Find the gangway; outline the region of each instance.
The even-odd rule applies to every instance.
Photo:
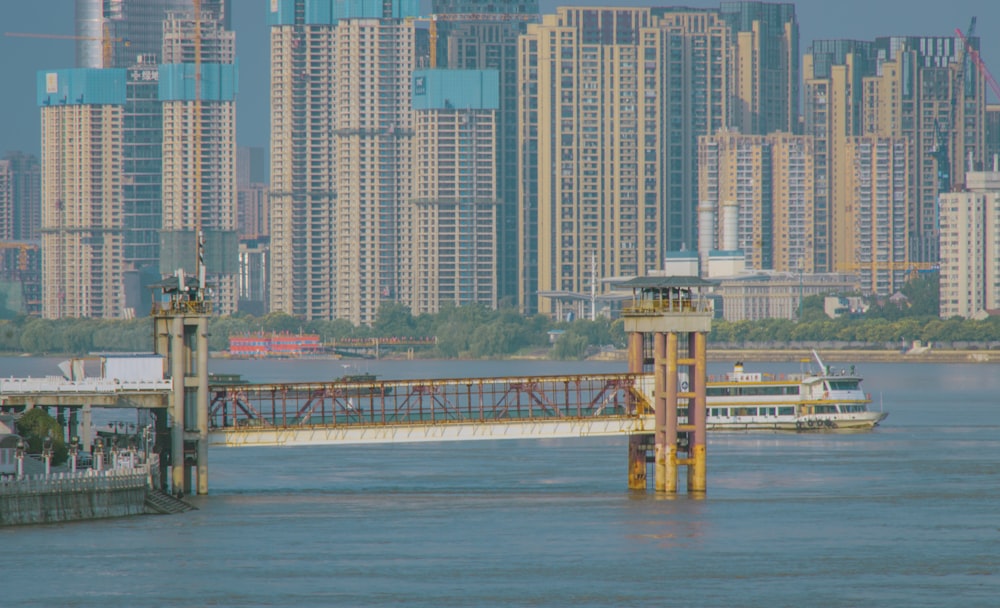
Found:
[[[293,384],[211,385],[209,444],[219,446],[310,445],[529,438],[550,438],[629,434],[651,430],[654,416],[646,397],[640,393],[640,378],[631,374],[601,374],[591,375],[510,377]]]

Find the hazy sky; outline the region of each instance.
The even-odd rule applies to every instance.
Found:
[[[867,40],[884,35],[951,35],[956,28],[966,29],[972,16],[978,16],[977,32],[983,39],[983,58],[1000,79],[1000,3],[996,0],[804,0],[795,3],[800,27],[800,51],[805,52],[813,39],[844,38]],[[1,36],[0,44],[0,153],[19,149],[37,153],[39,149],[39,110],[35,103],[35,75],[38,70],[71,67],[74,62],[74,41]],[[266,146],[268,134],[268,40],[265,20],[268,0],[233,0],[233,23],[237,33],[237,50],[240,66],[237,118],[239,145]],[[4,32],[26,32],[70,35],[74,33],[74,0],[0,0],[0,29]],[[698,7],[718,7],[721,0],[691,0],[680,2],[642,0],[614,1],[579,0],[572,2],[541,0],[542,12],[552,12],[558,5],[640,6],[677,4]],[[423,0],[428,13],[430,2]]]

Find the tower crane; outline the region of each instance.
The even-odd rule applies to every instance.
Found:
[[[4,32],[5,36],[12,37],[54,39],[67,40],[100,41],[102,44],[102,67],[111,67],[113,56],[113,43],[122,43],[126,46],[130,46],[128,38],[113,37],[110,35],[109,26],[105,23],[103,29],[103,33],[101,37],[42,33],[26,32]]]
[[[971,46],[968,39],[971,37],[971,32],[968,36],[959,29],[955,29],[956,33],[962,40],[966,52],[979,73],[986,81],[989,86],[996,97],[1000,100],[1000,86],[990,72],[978,51]],[[975,21],[974,17],[970,28],[970,32],[974,29]]]

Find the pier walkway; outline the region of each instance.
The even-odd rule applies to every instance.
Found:
[[[210,386],[209,445],[238,446],[304,445],[574,437],[600,435],[625,435],[652,430],[653,411],[639,389],[638,377],[627,374],[548,376],[289,384],[269,384]]]

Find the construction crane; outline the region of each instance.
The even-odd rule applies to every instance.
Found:
[[[102,44],[102,67],[106,68],[111,67],[113,56],[113,43],[122,43],[126,46],[129,46],[129,40],[125,38],[113,37],[110,35],[109,26],[105,23],[103,29],[103,35],[99,37],[40,33],[24,32],[5,32],[4,35],[10,37],[14,37],[88,41],[100,41]]]
[[[429,38],[430,66],[432,69],[437,67],[437,44],[438,38],[436,24],[438,15],[432,15],[430,16],[408,17],[404,18],[407,23],[418,22],[427,22],[429,25]]]
[[[962,40],[966,53],[976,67],[978,72],[985,80],[998,100],[1000,100],[1000,86],[990,72],[976,49],[972,47],[969,41],[970,37],[963,33],[960,29],[955,29],[956,33]],[[974,17],[970,27],[970,31],[974,29],[975,21]]]
[[[930,151],[937,164],[938,194],[948,193],[951,189],[951,168],[949,151],[948,138],[946,131],[941,128],[939,120],[935,119],[935,147]]]

